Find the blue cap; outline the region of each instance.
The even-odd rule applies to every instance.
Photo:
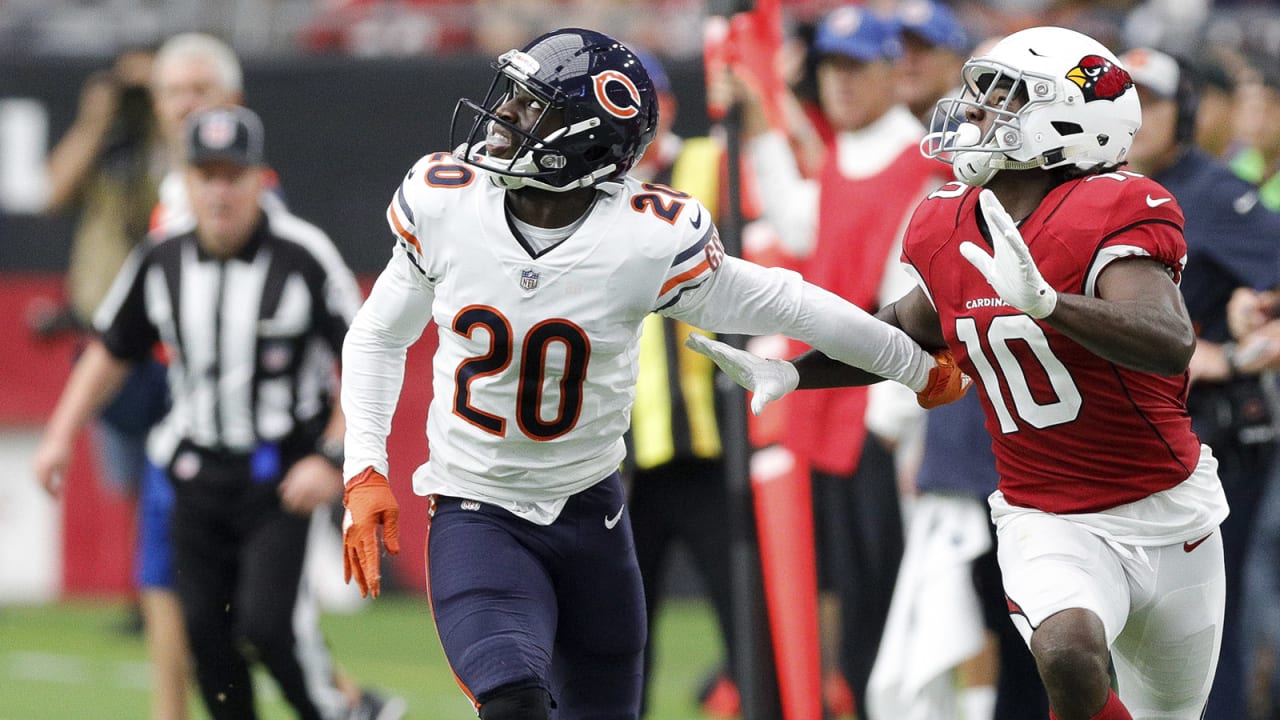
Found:
[[[890,60],[897,59],[901,54],[901,43],[894,23],[856,6],[846,6],[833,11],[826,16],[818,27],[814,41],[814,52],[820,55],[840,55],[863,61]]]
[[[901,32],[916,35],[932,46],[941,47],[962,55],[970,49],[967,34],[964,27],[951,9],[937,0],[908,0],[899,6],[896,17]]]

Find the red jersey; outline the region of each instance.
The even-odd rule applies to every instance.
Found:
[[[978,227],[978,189],[951,182],[935,192],[917,208],[904,240],[903,260],[913,267],[938,311],[944,336],[962,368],[978,384],[1000,476],[1000,488],[1009,503],[1056,513],[1096,512],[1135,501],[1179,484],[1189,476],[1199,460],[1200,447],[1185,406],[1189,375],[1169,377],[1125,368],[1104,359],[1045,324],[1005,304],[984,277],[958,251],[965,240],[990,248]],[[1094,296],[1097,276],[1110,261],[1127,257],[1148,257],[1165,264],[1177,282],[1186,258],[1182,213],[1171,193],[1150,179],[1127,171],[1073,180],[1054,188],[1019,228],[1045,280],[1059,292]]]

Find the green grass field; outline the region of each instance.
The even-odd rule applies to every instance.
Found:
[[[73,718],[147,719],[149,681],[143,642],[116,629],[124,614],[120,604],[72,602],[43,606],[0,607],[0,720],[57,720]],[[413,596],[383,597],[356,615],[325,615],[323,624],[337,661],[363,683],[373,684],[406,697],[414,720],[465,720],[476,716],[458,688],[444,660],[424,600]],[[701,717],[694,700],[697,687],[720,654],[709,607],[695,600],[670,602],[656,621],[657,653],[650,720],[690,720]],[[259,674],[257,681],[263,720],[282,720],[292,717],[267,676]],[[191,706],[193,720],[206,717],[193,694]]]

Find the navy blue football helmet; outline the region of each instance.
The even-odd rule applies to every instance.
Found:
[[[456,106],[450,131],[456,160],[485,170],[496,183],[508,189],[527,187],[562,191],[619,181],[636,163],[656,134],[658,113],[656,91],[642,62],[624,44],[592,30],[569,28],[546,33],[521,49],[504,53],[494,66],[497,73],[482,104],[463,98]],[[497,111],[520,88],[545,104],[541,115],[528,133],[497,115]],[[486,139],[497,126],[512,138],[515,149],[509,160],[486,154]],[[551,110],[562,112],[564,126],[541,137],[540,127]],[[458,133],[469,126],[465,137]]]

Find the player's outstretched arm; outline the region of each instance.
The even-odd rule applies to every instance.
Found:
[[[691,333],[685,344],[691,349],[712,359],[716,365],[739,385],[752,392],[751,411],[758,415],[768,403],[781,398],[796,388],[799,378],[795,367],[788,361],[762,358],[744,350],[739,350],[719,341],[713,340],[698,333]]]
[[[806,343],[832,358],[870,373],[868,382],[886,379],[897,381],[918,392],[926,387],[934,361],[908,333],[875,317],[836,295],[804,281],[797,273],[776,268],[767,268],[733,257],[724,257],[719,266],[703,284],[683,294],[678,303],[662,310],[663,314],[681,319],[695,326],[719,333],[762,334],[781,333]]]
[[[809,388],[854,386],[877,383],[883,378],[834,360],[814,350],[801,356],[794,362],[763,358],[693,332],[686,342],[688,347],[710,358],[739,385],[752,392],[751,411],[758,415],[768,403],[781,398],[799,386]],[[952,402],[964,395],[972,381],[960,371],[949,350],[934,352],[935,367],[930,370],[925,387],[917,393],[917,400],[921,407],[928,409]],[[801,381],[806,372],[814,376],[808,383]]]

